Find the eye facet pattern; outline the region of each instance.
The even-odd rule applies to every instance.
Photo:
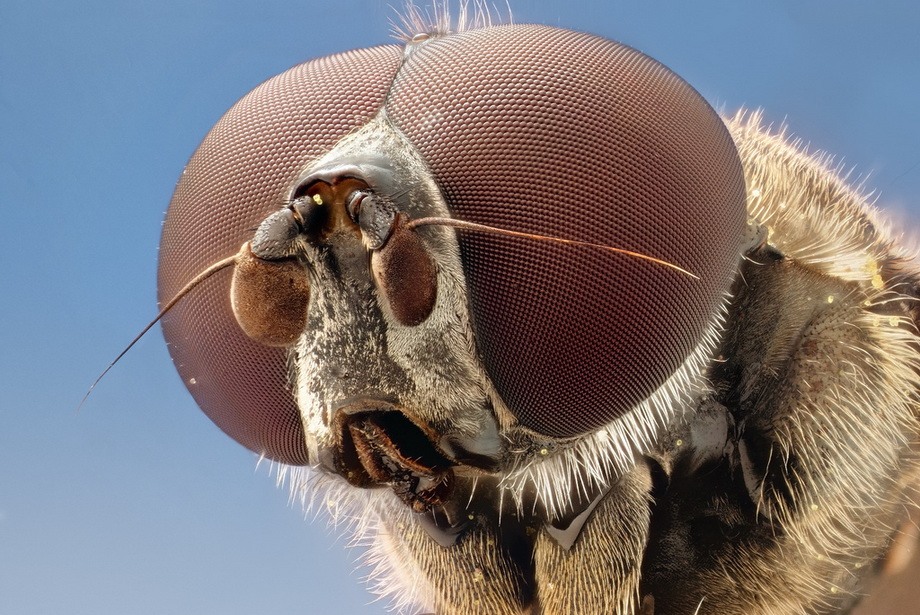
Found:
[[[460,233],[459,238],[477,344],[487,371],[507,406],[524,426],[547,436],[570,437],[587,433],[627,413],[661,386],[700,344],[719,310],[740,257],[740,239],[746,220],[743,173],[732,140],[719,117],[690,86],[658,62],[628,47],[593,36],[548,27],[524,25],[481,29],[432,40],[413,52],[395,78],[385,112],[427,161],[456,218],[508,229],[580,240],[628,249],[670,261],[700,276],[699,282],[649,263],[612,254],[479,233]]]

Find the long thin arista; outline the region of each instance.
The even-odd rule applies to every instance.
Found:
[[[412,229],[424,226],[448,226],[464,230],[489,233],[537,241],[544,241],[573,246],[604,250],[630,257],[646,260],[672,269],[698,280],[699,276],[673,263],[649,255],[611,246],[588,242],[546,235],[514,231],[486,225],[456,219],[439,217],[426,217],[413,220],[407,223],[406,228]]]

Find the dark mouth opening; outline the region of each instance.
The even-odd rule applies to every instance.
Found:
[[[396,409],[355,410],[339,410],[335,419],[337,442],[334,465],[336,471],[353,485],[364,488],[388,486],[411,508],[417,512],[424,512],[443,503],[453,488],[453,462],[432,442],[425,432]]]

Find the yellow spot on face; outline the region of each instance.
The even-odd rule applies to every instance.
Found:
[[[324,203],[322,198],[320,194],[316,193],[312,197],[313,202],[317,205],[323,205]]]
[[[881,289],[885,286],[882,278],[880,274],[877,273],[872,276],[871,285],[876,289]]]

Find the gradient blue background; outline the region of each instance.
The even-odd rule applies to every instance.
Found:
[[[0,613],[223,613],[382,613],[383,605],[370,603],[343,539],[303,515],[249,453],[227,438],[196,408],[173,369],[158,329],[148,336],[105,379],[79,414],[74,409],[90,382],[155,311],[155,272],[160,225],[179,172],[207,130],[235,100],[266,78],[310,57],[388,41],[388,18],[394,15],[384,0],[221,2],[80,3],[4,0],[0,8],[0,218],[4,243],[0,260]],[[614,2],[579,0],[532,2],[513,2],[515,22],[539,22],[589,31],[626,42],[663,61],[697,87],[716,107],[760,106],[814,146],[832,152],[868,180],[909,231],[919,228],[920,162],[920,10],[913,2],[773,2]]]

